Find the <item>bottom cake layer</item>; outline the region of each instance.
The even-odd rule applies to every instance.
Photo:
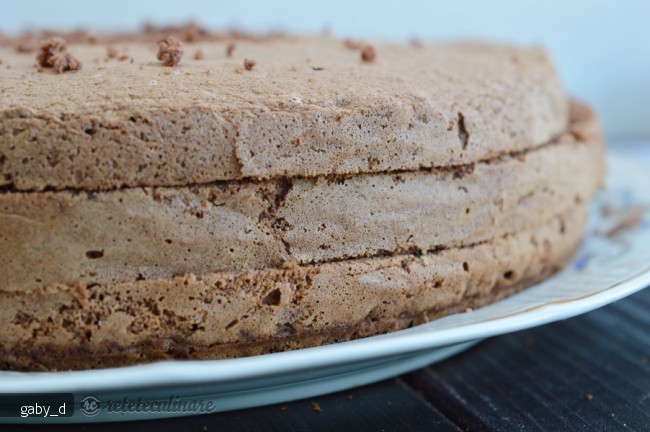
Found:
[[[0,368],[14,370],[57,370],[98,368],[135,364],[165,359],[209,359],[239,357],[307,347],[357,338],[398,330],[449,314],[485,305],[538,282],[561,268],[567,261],[581,239],[586,219],[586,205],[578,204],[567,212],[556,216],[538,227],[471,246],[434,251],[421,255],[397,255],[264,270],[184,276],[176,279],[68,286],[57,285],[27,292],[0,292]]]

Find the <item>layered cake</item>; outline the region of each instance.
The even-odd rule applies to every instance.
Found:
[[[173,29],[163,32],[95,37],[82,34],[43,37],[44,41],[5,40],[0,52],[0,369],[51,370],[100,368],[170,359],[219,359],[261,354],[320,345],[394,331],[493,302],[550,276],[565,264],[580,241],[587,216],[587,204],[604,179],[604,150],[597,120],[590,108],[568,99],[545,52],[541,49],[466,43],[426,44],[374,44],[323,37],[218,35],[199,30]]]

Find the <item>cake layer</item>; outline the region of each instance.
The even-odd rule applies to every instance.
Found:
[[[165,186],[195,184],[232,179],[307,176],[418,169],[425,167],[466,164],[547,143],[567,129],[568,104],[556,74],[543,49],[462,43],[412,45],[375,44],[376,60],[364,63],[358,50],[348,48],[342,41],[328,38],[279,37],[261,41],[237,40],[231,57],[225,52],[230,40],[184,44],[185,55],[177,68],[164,67],[156,58],[156,43],[123,42],[111,48],[126,62],[108,58],[107,45],[69,44],[68,51],[83,64],[82,70],[57,74],[50,69],[37,70],[35,53],[24,54],[6,46],[0,49],[0,184],[12,190],[75,189],[110,189],[126,186]],[[257,63],[251,71],[242,68],[245,57]],[[200,49],[202,60],[192,59]]]
[[[534,228],[511,235],[498,237],[471,247],[453,248],[433,253],[349,260],[341,262],[232,273],[218,273],[122,283],[55,285],[29,292],[0,292],[0,368],[30,370],[79,369],[131,364],[169,358],[213,358],[234,357],[304,347],[396,330],[469,307],[485,304],[541,279],[563,266],[581,238],[586,217],[586,204],[580,204]]]
[[[144,279],[169,278],[187,273],[205,274],[214,272],[279,267],[288,262],[313,263],[367,256],[424,251],[473,244],[535,226],[580,202],[588,201],[603,180],[603,149],[595,118],[585,109],[573,118],[571,129],[554,143],[527,152],[454,169],[350,176],[288,179],[272,181],[224,183],[186,188],[139,188],[96,193],[49,192],[0,194],[0,237],[9,247],[0,248],[0,291],[29,290],[54,284],[123,282]]]

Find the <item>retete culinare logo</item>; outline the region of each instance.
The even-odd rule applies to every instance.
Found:
[[[95,397],[91,395],[86,395],[80,402],[80,410],[85,416],[92,417],[96,416],[99,412],[101,408],[101,404],[99,400]]]
[[[134,398],[125,397],[122,399],[116,400],[110,399],[102,402],[96,397],[92,395],[87,395],[80,401],[80,409],[83,414],[89,417],[94,417],[102,410],[107,414],[120,414],[118,415],[133,414],[165,413],[186,414],[202,414],[214,412],[215,408],[213,402],[209,400],[193,399],[188,399],[173,395],[165,399],[147,400],[142,397]]]

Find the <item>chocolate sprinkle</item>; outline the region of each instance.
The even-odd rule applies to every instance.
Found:
[[[158,45],[159,49],[157,55],[157,59],[162,61],[165,66],[173,67],[179,64],[183,54],[183,51],[181,42],[172,36],[167,36],[164,40],[160,41]]]

